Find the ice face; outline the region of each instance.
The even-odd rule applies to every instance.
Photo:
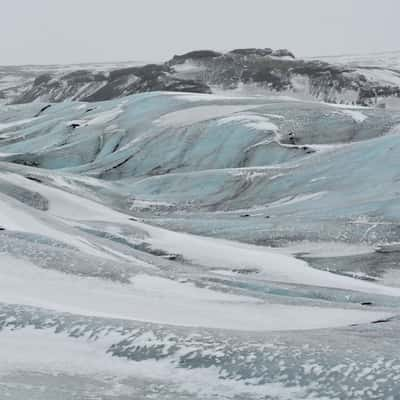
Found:
[[[0,397],[53,399],[58,397],[123,399],[132,397],[257,399],[356,398],[395,398],[399,389],[398,318],[400,291],[395,271],[398,263],[399,212],[398,197],[399,113],[379,109],[336,106],[278,98],[149,93],[106,102],[90,103],[31,104],[1,108],[0,112],[0,360]]]

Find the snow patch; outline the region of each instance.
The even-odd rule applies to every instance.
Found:
[[[278,131],[278,127],[274,124],[269,121],[269,119],[264,116],[252,114],[239,114],[228,117],[224,118],[218,121],[217,125],[223,125],[238,122],[251,129],[266,131],[270,131],[274,132]]]
[[[246,105],[224,105],[200,106],[181,110],[169,113],[164,115],[154,122],[156,125],[167,128],[181,127],[219,118],[239,112],[248,110],[260,107],[260,105],[248,104]]]
[[[343,110],[342,113],[343,113],[350,116],[355,122],[360,124],[364,122],[367,118],[368,120],[368,116],[359,111],[351,110]]]
[[[162,278],[139,275],[132,279],[132,284],[126,285],[106,281],[96,278],[84,278],[38,268],[31,263],[0,253],[0,301],[5,303],[20,304],[81,315],[140,321],[182,326],[201,327],[251,331],[302,330],[344,326],[356,323],[359,324],[390,316],[382,312],[369,312],[357,310],[284,305],[280,304],[264,303],[256,299],[222,293],[196,287],[190,284],[180,283]]]

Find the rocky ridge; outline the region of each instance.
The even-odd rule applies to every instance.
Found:
[[[0,97],[13,104],[28,103],[37,100],[44,102],[58,102],[66,100],[93,101],[100,101],[123,97],[132,94],[153,91],[212,93],[222,91],[271,93],[305,97],[327,102],[336,103],[366,105],[380,104],[387,98],[400,98],[400,71],[374,66],[374,71],[378,70],[379,74],[389,74],[392,81],[383,80],[375,77],[367,66],[359,67],[350,64],[311,60],[297,59],[291,51],[285,49],[273,50],[269,48],[260,49],[254,48],[233,50],[225,53],[208,50],[193,51],[182,55],[176,55],[170,60],[164,63],[111,69],[107,71],[84,69],[68,70],[67,72],[53,71],[37,74],[18,88],[6,87],[0,88]]]

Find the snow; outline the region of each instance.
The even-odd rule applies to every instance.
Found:
[[[189,60],[186,60],[184,63],[175,65],[174,68],[175,72],[180,73],[186,73],[191,72],[189,73],[198,72],[205,70],[206,68],[200,65],[197,65]]]
[[[392,86],[400,86],[400,74],[393,71],[381,69],[359,69],[356,71],[363,75],[369,80],[377,83],[383,86],[387,85]]]
[[[292,197],[290,196],[277,200],[271,203],[266,204],[266,207],[271,208],[284,205],[285,206],[295,204],[301,202],[320,199],[322,197],[328,194],[326,193],[328,192],[318,192],[316,193],[299,194],[297,195]]]
[[[362,66],[371,67],[371,66],[393,68],[400,68],[400,51],[387,51],[385,52],[379,52],[360,54],[341,54],[329,56],[319,56],[319,59],[324,59],[339,63]]]
[[[90,393],[91,397],[136,398],[156,396],[152,388],[170,390],[165,398],[237,398],[260,399],[268,395],[283,398],[323,398],[322,393],[367,393],[369,379],[383,391],[398,380],[392,367],[373,369],[377,352],[389,361],[398,360],[394,332],[398,330],[399,276],[395,269],[399,246],[396,235],[400,210],[398,196],[399,113],[376,108],[337,106],[272,97],[246,98],[192,94],[150,93],[104,102],[85,104],[71,102],[56,104],[39,118],[31,119],[40,105],[11,106],[0,111],[0,123],[11,124],[3,133],[15,135],[0,142],[0,153],[17,162],[1,162],[0,185],[0,235],[0,327],[10,323],[0,331],[0,397],[22,384],[54,387],[66,377],[74,383],[64,393],[76,391],[75,397],[86,398],[79,388],[93,382],[112,383],[112,393]],[[302,139],[300,146],[284,145],[278,141],[278,126],[282,133],[293,127]],[[73,131],[65,128],[70,120],[89,125]],[[20,398],[56,398],[51,396],[18,393]],[[321,151],[308,156],[306,143]],[[297,257],[305,256],[332,259],[305,261]],[[374,252],[379,243],[390,255]],[[371,255],[377,263],[360,264]],[[349,378],[337,382],[338,371]],[[369,324],[393,316],[387,323]],[[135,391],[146,386],[146,396]],[[39,161],[40,168],[24,165]],[[73,338],[77,330],[85,336]]]
[[[374,248],[365,244],[352,244],[340,242],[302,242],[280,248],[280,252],[294,255],[297,254],[306,254],[308,258],[331,257],[344,257],[358,255],[370,254],[374,253]]]
[[[353,120],[357,123],[362,123],[368,118],[366,115],[359,111],[351,110],[343,110],[342,112],[347,115],[348,115],[353,118]]]
[[[215,367],[190,369],[180,368],[174,365],[169,359],[159,360],[134,361],[112,356],[107,350],[108,338],[102,337],[95,341],[84,338],[72,338],[63,333],[55,334],[49,330],[38,330],[29,327],[13,331],[7,330],[0,332],[0,376],[6,377],[14,373],[22,374],[26,371],[33,371],[37,374],[48,374],[52,375],[67,374],[73,376],[90,376],[109,383],[111,387],[107,393],[113,397],[120,395],[124,397],[129,396],[136,398],[135,384],[129,385],[129,378],[161,383],[160,387],[165,386],[171,388],[175,386],[176,395],[182,394],[199,396],[203,399],[214,399],[219,393],[223,393],[225,399],[235,399],[239,396],[264,396],[266,392],[274,396],[279,396],[279,400],[291,400],[302,397],[304,391],[299,387],[288,388],[279,383],[271,383],[257,384],[249,379],[245,381],[226,377],[220,380],[219,368]],[[99,398],[106,393],[98,393]],[[97,394],[91,393],[91,397]]]
[[[235,89],[227,89],[218,85],[210,86],[215,96],[221,96],[232,99],[237,98],[257,99],[261,101],[280,101],[299,102],[314,99],[311,95],[303,93],[299,93],[290,89],[284,91],[278,92],[275,90],[262,86],[257,83],[246,83],[240,82]]]
[[[187,259],[196,263],[213,267],[225,268],[231,270],[235,268],[254,268],[260,271],[259,276],[272,281],[345,289],[371,293],[376,293],[400,296],[400,291],[395,288],[385,287],[366,282],[351,279],[309,267],[306,263],[284,255],[274,250],[259,246],[254,246],[217,239],[204,238],[174,233],[167,234],[161,237],[154,236],[151,241],[156,248],[166,249],[170,252],[181,254]]]
[[[100,204],[77,195],[60,190],[25,178],[19,175],[11,173],[0,173],[0,179],[4,181],[21,186],[40,193],[47,199],[49,200],[49,213],[55,216],[67,219],[84,220],[101,220],[108,215],[114,216],[113,211],[106,207]],[[66,183],[63,180],[63,185]]]
[[[252,331],[268,331],[313,329],[365,323],[391,315],[387,313],[302,306],[295,306],[266,303],[250,298],[214,292],[207,289],[197,288],[189,284],[173,282],[166,279],[147,276],[136,276],[130,285],[119,284],[95,278],[83,278],[58,272],[39,269],[31,263],[0,253],[0,302],[25,305],[82,315],[149,322],[174,325]]]
[[[213,268],[219,267],[230,269],[247,267],[259,269],[263,278],[273,281],[354,290],[369,293],[378,293],[396,296],[400,296],[400,291],[394,288],[385,287],[351,279],[311,268],[303,261],[278,253],[272,249],[230,241],[203,237],[170,231],[160,228],[153,227],[143,223],[129,220],[128,216],[108,208],[100,204],[57,189],[15,176],[3,175],[3,179],[8,179],[37,191],[49,200],[49,213],[61,218],[64,223],[69,221],[72,226],[78,221],[104,221],[112,223],[121,223],[137,228],[141,232],[146,232],[146,242],[156,249],[161,249],[170,254],[180,254],[190,262]],[[13,216],[10,221],[5,220],[7,225],[11,229],[26,230],[49,235],[93,254],[107,256],[107,252],[99,250],[80,239],[68,234],[49,228],[47,224],[38,224],[37,219],[29,216],[26,211],[22,217],[21,210],[11,208],[4,198],[4,216]],[[315,200],[326,194],[322,192],[301,195],[291,198],[285,198],[270,204],[268,208],[284,204],[289,205],[308,200]],[[27,225],[21,222],[20,226],[14,226],[15,221],[27,221]]]
[[[35,118],[27,118],[11,122],[5,123],[0,123],[0,133],[2,133],[9,130],[14,130],[15,128],[19,128],[24,125],[28,124],[33,121],[35,120],[39,120],[41,118],[39,117]],[[3,137],[5,136],[3,135],[2,135]]]
[[[61,226],[56,223],[52,223],[42,216],[39,211],[33,210],[1,194],[0,195],[0,216],[1,226],[8,230],[33,233],[47,236],[53,239],[58,240],[66,244],[74,246],[84,252],[89,254],[106,258],[110,258],[110,256],[105,253],[98,250],[84,239],[75,233],[69,232],[65,227]]]
[[[175,97],[186,102],[213,102],[218,101],[241,100],[254,100],[254,97],[250,96],[237,96],[230,92],[222,94],[190,93],[163,92],[162,94]]]
[[[129,87],[130,86],[137,82],[140,78],[139,78],[135,75],[129,75],[129,76],[124,84],[121,85],[122,87],[125,86]]]
[[[121,115],[123,111],[122,106],[120,106],[113,109],[97,113],[92,117],[88,117],[83,119],[77,120],[67,121],[67,127],[74,123],[81,125],[90,126],[101,126],[105,124],[109,123],[116,119],[120,115]]]
[[[246,126],[252,129],[260,130],[265,131],[270,131],[274,132],[278,131],[278,127],[274,124],[269,121],[269,119],[263,116],[248,114],[239,114],[235,115],[218,120],[218,125],[228,124],[237,122],[242,123]]]
[[[391,243],[387,243],[378,245],[376,248],[377,251],[384,252],[384,253],[399,252],[400,250],[400,243],[398,242],[393,242]]]
[[[155,124],[165,128],[180,127],[195,124],[201,122],[219,118],[239,112],[257,108],[261,105],[248,104],[246,105],[225,105],[199,106],[185,109],[169,113],[164,115],[154,122]]]
[[[132,210],[137,208],[140,209],[148,209],[160,207],[171,207],[174,205],[171,203],[159,201],[152,201],[146,200],[134,199],[131,203],[130,209]]]

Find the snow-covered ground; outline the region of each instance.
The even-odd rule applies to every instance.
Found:
[[[400,69],[400,51],[394,51],[390,52],[385,52],[366,54],[360,54],[356,55],[352,54],[344,55],[324,56],[312,57],[313,59],[317,59],[324,60],[328,62],[340,63],[353,66],[372,67],[388,68],[395,69]]]
[[[400,210],[398,200],[399,114],[382,109],[345,107],[274,97],[239,97],[166,93],[148,93],[107,102],[54,104],[36,116],[44,104],[11,105],[0,110],[0,365],[0,398],[79,398],[124,399],[128,398],[203,399],[302,399],[367,398],[388,398],[399,390],[399,358],[396,332],[399,326],[400,290],[396,273]]]

